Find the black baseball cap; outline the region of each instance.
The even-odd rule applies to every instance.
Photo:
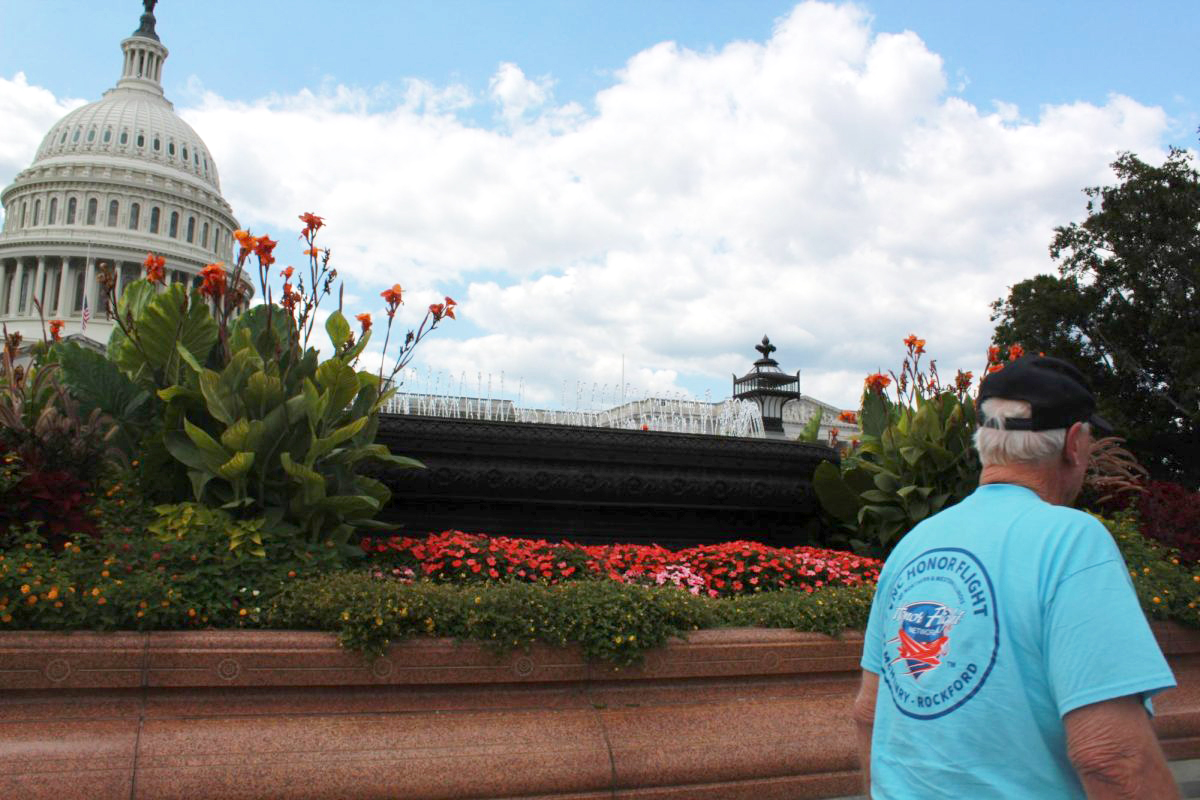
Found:
[[[979,405],[991,397],[1029,402],[1032,409],[1031,418],[1005,418],[1004,429],[1033,431],[1066,429],[1076,422],[1087,422],[1101,434],[1112,434],[1112,426],[1095,413],[1096,402],[1086,379],[1078,369],[1064,360],[1048,356],[1026,355],[1004,365],[1002,369],[988,374],[981,383],[978,399]]]

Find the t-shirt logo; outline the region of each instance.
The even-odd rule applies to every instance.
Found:
[[[976,696],[992,671],[999,647],[999,623],[994,590],[985,567],[975,555],[964,548],[942,547],[924,551],[895,572],[888,586],[879,586],[886,596],[886,630],[895,634],[884,641],[881,676],[899,712],[916,719],[933,719],[953,712]]]
[[[917,680],[925,673],[941,665],[941,658],[948,650],[951,630],[963,616],[963,611],[951,608],[941,603],[924,601],[909,604],[898,609],[893,616],[900,623],[897,636],[887,643],[898,642],[897,655],[891,663],[904,661],[908,669],[907,674]]]

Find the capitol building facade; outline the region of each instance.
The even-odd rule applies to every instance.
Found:
[[[118,296],[123,285],[140,278],[148,251],[165,258],[168,282],[199,283],[198,272],[208,263],[230,261],[237,222],[221,193],[217,167],[203,139],[175,113],[162,88],[163,66],[169,52],[157,36],[150,2],[138,29],[121,43],[122,59],[119,81],[100,100],[70,112],[47,132],[32,163],[0,195],[5,214],[0,240],[0,322],[27,342],[43,338],[42,320],[63,320],[62,336],[103,347],[114,325],[107,317],[107,299],[98,278],[102,269],[115,273]]]

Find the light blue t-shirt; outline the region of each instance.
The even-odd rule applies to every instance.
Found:
[[[1136,598],[1127,569],[1113,539],[1101,523],[1083,512],[1048,504],[1027,488],[1006,484],[981,485],[969,498],[920,524],[901,541],[882,569],[865,637],[862,667],[881,676],[872,741],[872,797],[878,800],[953,798],[1085,798],[1085,793],[1068,759],[1063,715],[1088,704],[1134,694],[1148,696],[1176,684]]]

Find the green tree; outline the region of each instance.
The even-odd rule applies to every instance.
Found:
[[[1049,250],[1058,267],[1058,276],[1040,275],[1012,286],[1008,297],[992,303],[995,345],[1022,344],[1028,352],[1043,352],[1070,360],[1089,375],[1104,413],[1155,476],[1200,484],[1200,280],[1200,176],[1186,151],[1173,147],[1162,166],[1147,164],[1131,153],[1122,153],[1112,165],[1119,182],[1112,186],[1086,188],[1088,219],[1057,228]]]

